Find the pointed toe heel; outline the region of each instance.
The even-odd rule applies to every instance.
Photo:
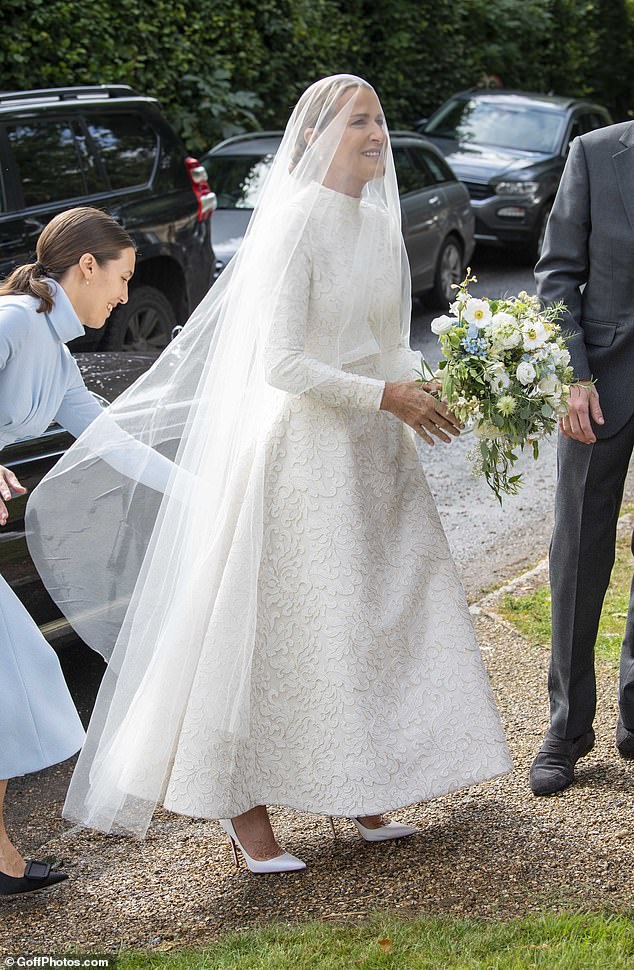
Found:
[[[383,842],[408,837],[419,833],[421,830],[413,826],[405,825],[390,821],[379,827],[374,829],[365,826],[355,817],[350,818],[362,839],[367,842]]]
[[[232,849],[235,864],[239,869],[239,860],[237,849],[239,849],[249,870],[256,874],[265,874],[305,870],[306,865],[303,861],[289,853],[283,853],[271,859],[265,860],[257,860],[251,857],[239,840],[231,819],[220,819],[219,823],[228,836]]]

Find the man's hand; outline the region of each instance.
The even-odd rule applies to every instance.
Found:
[[[26,493],[27,489],[21,485],[13,472],[0,465],[0,526],[5,525],[8,519],[8,511],[5,503],[16,495],[22,495]]]
[[[591,419],[598,424],[605,424],[600,405],[598,394],[593,384],[589,382],[580,382],[571,386],[567,415],[559,420],[560,428],[563,434],[569,438],[588,444],[594,443],[596,439],[591,423]]]
[[[390,412],[414,429],[419,436],[430,445],[435,445],[432,435],[445,442],[450,442],[452,437],[460,434],[460,423],[443,402],[438,400],[417,381],[398,383],[386,383],[380,409]]]

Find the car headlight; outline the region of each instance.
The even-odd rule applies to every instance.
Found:
[[[539,181],[503,181],[498,183],[495,187],[496,194],[502,195],[523,196],[532,196],[537,195],[540,187]]]

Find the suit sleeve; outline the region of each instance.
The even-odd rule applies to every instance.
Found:
[[[580,380],[591,378],[591,374],[581,321],[582,287],[588,280],[588,242],[591,226],[589,177],[583,142],[579,137],[572,144],[548,223],[542,255],[535,269],[538,296],[544,304],[549,305],[562,301],[567,309],[561,321],[562,330],[569,336],[567,344],[576,378]]]

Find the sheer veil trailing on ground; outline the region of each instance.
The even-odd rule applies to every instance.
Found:
[[[240,251],[162,357],[87,430],[36,489],[28,506],[27,526],[30,551],[49,591],[81,637],[110,660],[65,808],[65,817],[97,828],[143,834],[164,791],[201,650],[211,650],[215,667],[214,687],[206,702],[220,737],[248,737],[251,664],[255,629],[257,581],[263,530],[263,433],[290,388],[298,396],[329,378],[335,370],[381,351],[381,321],[359,328],[373,302],[379,250],[403,279],[403,340],[407,340],[409,321],[409,275],[402,243],[398,191],[388,139],[377,162],[377,176],[364,187],[354,265],[362,271],[368,286],[351,288],[335,346],[292,346],[276,329],[277,313],[289,298],[287,279],[308,221],[323,196],[323,185],[347,126],[355,124],[356,95],[365,82],[349,75],[320,79],[306,91],[293,112]],[[149,448],[132,449],[151,465],[155,449],[173,459],[174,469],[165,495],[140,484],[144,470],[124,479],[107,460],[127,435]],[[282,373],[284,392],[274,386]]]

